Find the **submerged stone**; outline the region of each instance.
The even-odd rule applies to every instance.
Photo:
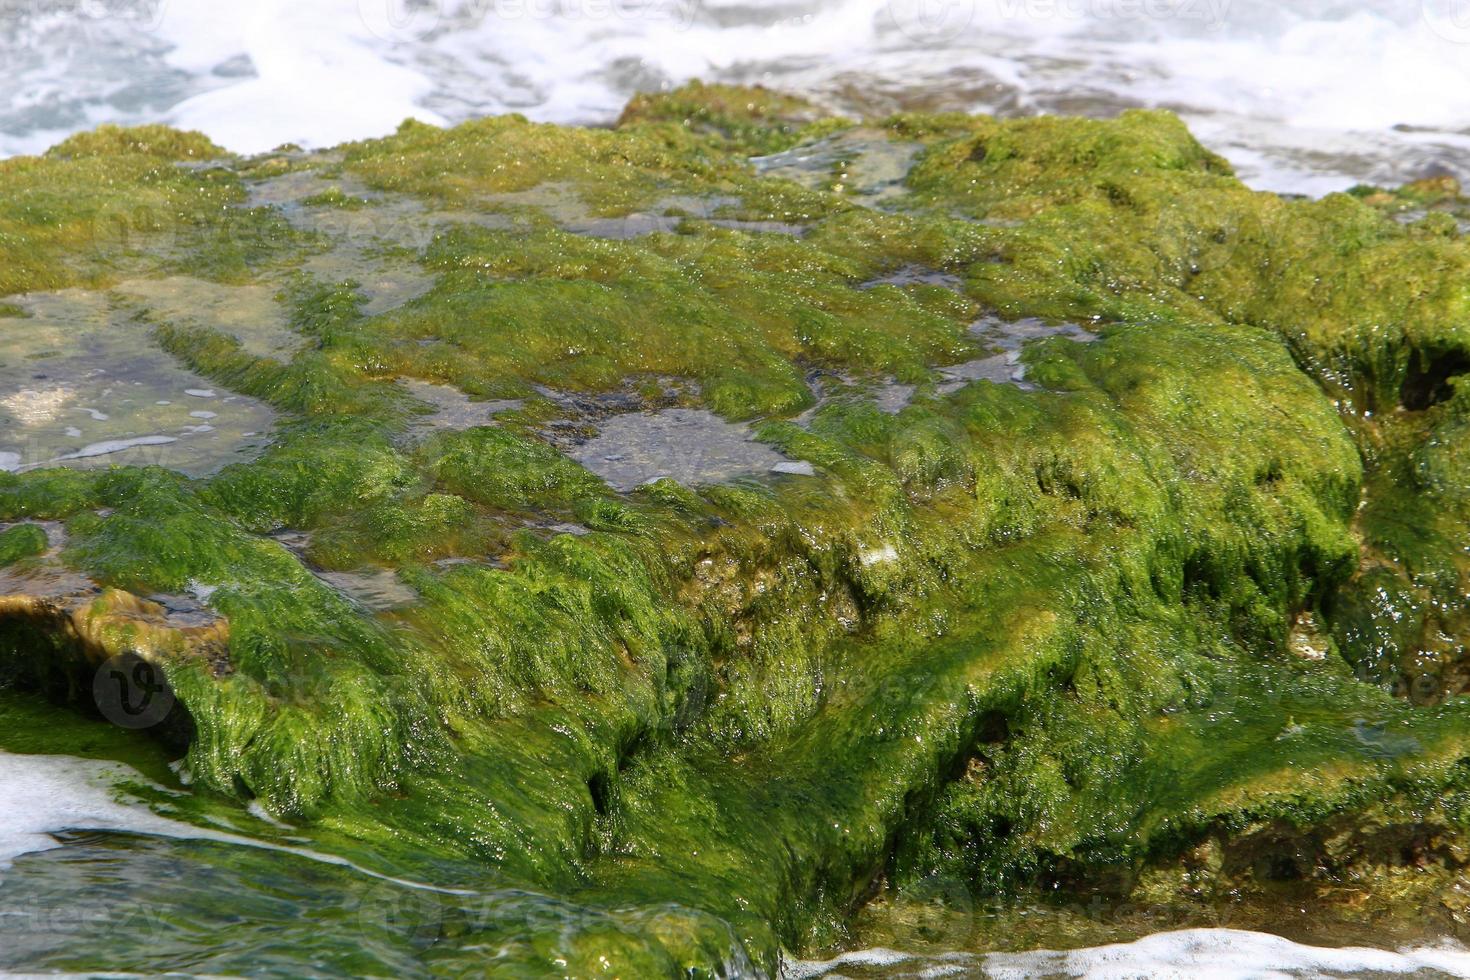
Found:
[[[1075,323],[1051,324],[1035,317],[1012,321],[988,315],[971,325],[969,334],[988,346],[999,348],[1000,353],[940,368],[942,379],[935,389],[942,394],[949,394],[974,381],[984,380],[999,384],[1010,384],[1027,391],[1036,390],[1036,386],[1027,381],[1025,365],[1021,361],[1020,352],[1028,343],[1052,337],[1059,337],[1083,343],[1095,341],[1097,336]]]
[[[0,466],[15,473],[46,466],[105,466],[120,463],[154,463],[197,477],[259,453],[268,443],[275,415],[259,401],[227,392],[216,397],[203,378],[185,368],[150,339],[148,325],[112,307],[105,294],[71,291],[19,295],[12,300],[29,315],[5,321],[6,349],[0,357]],[[207,390],[217,407],[207,422],[190,415],[190,394]]]
[[[308,552],[312,545],[312,535],[308,532],[283,527],[272,532],[270,536],[293,554],[313,577],[362,608],[375,612],[386,611],[412,605],[418,600],[418,593],[402,581],[392,569],[377,567],[364,567],[352,569],[322,569],[309,559]]]
[[[300,347],[304,339],[288,327],[286,311],[278,300],[276,288],[263,284],[225,285],[185,276],[171,276],[160,279],[132,279],[118,284],[114,290],[124,298],[136,301],[140,311],[155,321],[181,323],[218,330],[237,339],[245,350],[268,358],[288,355]]]
[[[524,406],[524,399],[496,399],[477,401],[452,386],[432,383],[418,379],[405,378],[398,381],[413,398],[430,406],[433,412],[415,419],[413,425],[418,430],[452,429],[456,430],[493,424],[497,415],[516,410]]]
[[[805,229],[801,225],[782,221],[750,220],[728,217],[723,213],[739,204],[739,198],[727,195],[703,197],[690,195],[670,195],[656,200],[649,206],[624,215],[603,217],[596,216],[571,183],[553,181],[541,183],[528,190],[495,194],[484,199],[486,205],[516,213],[528,210],[542,214],[564,231],[594,238],[629,240],[656,233],[674,233],[688,221],[699,221],[713,226],[754,233],[766,233],[799,236]]]
[[[775,154],[753,157],[751,162],[761,176],[791,180],[811,188],[851,194],[856,200],[870,207],[886,206],[906,193],[904,180],[923,146],[918,142],[897,139],[881,129],[856,128]]]
[[[917,285],[931,285],[959,291],[963,285],[962,280],[953,274],[920,266],[902,266],[895,271],[863,283],[859,288],[866,289],[884,285],[904,286]]]
[[[87,600],[101,592],[98,584],[89,577],[65,567],[57,558],[68,540],[64,526],[59,521],[39,521],[7,525],[4,530],[11,533],[15,528],[38,527],[44,534],[44,547],[38,551],[22,555],[0,567],[0,596],[68,601]]]
[[[361,569],[349,571],[319,571],[315,573],[321,580],[369,610],[382,611],[405,607],[414,604],[419,598],[415,591],[400,581],[392,569]]]
[[[1008,320],[994,316],[985,316],[971,325],[968,332],[979,340],[997,347],[1004,351],[1018,351],[1028,342],[1053,337],[1059,337],[1082,343],[1089,343],[1097,340],[1097,335],[1074,322],[1050,323],[1038,318],[1024,318],[1017,320]]]
[[[174,626],[195,628],[212,626],[222,621],[222,617],[205,603],[198,595],[156,593],[144,597],[149,601],[156,604],[162,608],[165,621]]]
[[[815,404],[792,419],[798,425],[807,429],[822,411],[832,405],[852,402],[870,404],[883,414],[894,415],[906,408],[912,401],[918,389],[917,385],[901,383],[891,378],[867,378],[821,373],[810,379]]]
[[[1014,352],[1007,352],[939,368],[943,380],[935,387],[940,394],[949,394],[975,381],[984,380],[999,384],[1011,384],[1024,390],[1034,390],[1034,386],[1025,381],[1025,369]]]
[[[673,408],[657,412],[644,412],[615,415],[602,422],[597,435],[571,451],[572,458],[616,488],[626,491],[665,478],[691,487],[772,473],[806,472],[801,463],[790,460],[768,445],[755,441],[748,427],[728,422],[710,412],[697,409]]]
[[[388,195],[372,191],[336,173],[322,173],[310,167],[247,184],[247,206],[277,209],[293,227],[316,237],[317,246],[301,260],[296,269],[322,282],[354,281],[363,300],[363,312],[371,316],[402,305],[426,293],[434,281],[417,264],[400,255],[389,255],[395,250],[422,251],[436,235],[457,223],[498,224],[493,216],[476,215],[466,211],[436,211],[408,195]]]

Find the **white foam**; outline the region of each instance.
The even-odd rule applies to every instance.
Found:
[[[175,437],[159,435],[151,435],[124,439],[108,440],[90,444],[76,451],[56,457],[59,461],[89,458],[121,452],[138,447],[164,445],[177,441]]]
[[[138,773],[121,764],[54,756],[14,755],[0,749],[0,870],[7,869],[17,856],[59,846],[51,833],[72,829],[105,830],[169,836],[193,836],[193,828],[157,816],[141,806],[127,806],[116,799],[113,787],[130,777],[137,778]]]
[[[781,973],[782,980],[802,980],[826,975],[844,966],[882,967],[896,965],[913,959],[913,955],[882,947],[845,952],[827,960],[792,960],[784,963]]]
[[[894,545],[889,544],[860,551],[859,560],[863,566],[871,566],[893,562],[898,559],[898,552]]]
[[[802,980],[837,975],[844,966],[886,967],[903,963],[918,976],[981,975],[997,980],[1037,980],[1061,976],[1081,980],[1133,980],[1142,976],[1158,980],[1299,980],[1310,978],[1414,973],[1427,970],[1453,977],[1470,977],[1470,952],[1456,944],[1390,950],[1365,947],[1328,948],[1301,944],[1273,935],[1243,930],[1198,928],[1159,933],[1132,942],[1066,951],[1040,950],[1012,953],[954,953],[919,955],[882,948],[845,952],[829,960],[795,960],[783,965],[782,980]]]
[[[177,42],[168,59],[177,66],[191,71],[221,60],[221,55],[248,57],[256,75],[231,86],[201,93],[175,106],[170,115],[178,126],[205,130],[221,144],[245,152],[259,152],[287,142],[325,145],[387,133],[408,117],[439,124],[444,118],[418,103],[433,90],[432,82],[422,74],[394,63],[364,22],[362,9],[371,5],[354,0],[261,0],[235,5],[221,22],[222,7],[216,3],[169,3],[161,24],[161,33]]]
[[[1120,980],[1143,975],[1160,978],[1209,977],[1221,980],[1282,980],[1296,977],[1366,973],[1408,973],[1431,968],[1452,976],[1470,977],[1470,951],[1451,946],[1393,951],[1363,947],[1329,948],[1298,944],[1277,936],[1236,929],[1191,929],[1155,934],[1133,942],[1065,952],[1042,951],[984,956],[984,969],[996,980],[1018,980],[1051,974],[1085,977],[1089,980]]]
[[[138,771],[119,763],[50,755],[16,755],[0,749],[0,873],[9,868],[17,857],[62,846],[55,835],[67,831],[105,831],[181,839],[196,839],[283,852],[310,860],[345,868],[368,876],[410,888],[458,895],[475,894],[469,891],[435,886],[379,874],[337,856],[303,848],[283,846],[233,833],[208,829],[155,814],[144,803],[127,798],[120,787],[124,784],[143,784],[147,782]],[[273,824],[279,823],[267,814],[262,817]]]
[[[196,580],[191,579],[187,585],[186,590],[190,596],[202,603],[206,603],[214,593],[218,590],[219,586],[215,585],[209,585]]]
[[[38,151],[63,134],[104,121],[165,121],[202,130],[230,149],[253,152],[290,140],[314,147],[389,132],[406,116],[436,123],[511,111],[554,122],[608,122],[634,91],[668,87],[691,78],[759,82],[808,94],[841,107],[848,91],[936,96],[948,107],[977,111],[1110,113],[1130,104],[1175,107],[1256,184],[1317,194],[1360,180],[1403,180],[1436,163],[1460,166],[1470,148],[1470,34],[1462,0],[639,0],[272,0],[225,6],[209,0],[132,0],[96,7],[139,9],[134,15],[99,19],[87,3],[13,14],[13,29],[0,38],[0,154]]]

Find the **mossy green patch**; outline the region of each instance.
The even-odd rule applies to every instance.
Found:
[[[761,88],[702,83],[695,81],[669,92],[637,95],[625,108],[619,121],[619,127],[670,124],[712,139],[727,149],[752,154],[776,152],[845,126],[845,121],[828,116],[803,99]]]
[[[0,207],[0,236],[37,264],[13,288],[63,281],[76,243],[54,229],[120,201],[196,200],[224,211],[198,258],[135,248],[125,258],[151,269],[278,284],[301,348],[261,357],[224,329],[157,318],[153,338],[192,369],[283,413],[270,448],[198,481],[156,467],[0,476],[0,519],[67,519],[62,565],[110,590],[201,595],[226,622],[209,642],[164,617],[150,650],[194,725],[186,763],[196,785],[307,823],[320,844],[392,874],[524,892],[528,918],[491,916],[412,956],[423,968],[475,969],[491,946],[527,975],[599,962],[639,976],[776,964],[781,951],[833,942],[849,912],[873,895],[943,874],[989,896],[1142,868],[1267,821],[1308,828],[1432,802],[1447,835],[1464,826],[1463,623],[1470,247],[1442,226],[1400,226],[1368,194],[1294,203],[1246,189],[1168,113],[1130,112],[1113,121],[905,115],[874,125],[924,146],[902,192],[871,208],[841,190],[758,176],[746,157],[833,134],[848,125],[766,92],[695,86],[635,101],[615,130],[543,126],[508,116],[441,130],[415,123],[342,152],[191,169],[158,162],[191,138],[108,133],[49,158],[0,165],[0,189],[49,198],[60,225]],[[707,408],[812,469],[701,487],[661,480],[620,494],[567,456],[611,414],[677,406]],[[434,230],[422,246],[383,250],[386,267],[414,262],[433,286],[391,307],[370,304],[371,282],[290,271],[305,252],[362,254],[351,227],[298,229],[278,207],[244,208],[240,178],[290,170],[363,180],[383,200],[363,213],[414,215]],[[1023,382],[941,385],[939,369],[993,353],[969,327],[983,312],[1085,325],[1013,351]],[[464,427],[429,427],[399,377],[452,385],[467,397],[524,400]],[[415,600],[373,609],[342,585],[341,573],[389,573]],[[1378,683],[1428,657],[1440,664],[1434,696],[1397,700]],[[91,637],[52,626],[48,644],[4,651],[21,675]],[[667,226],[644,219],[692,200],[709,206]],[[93,616],[110,629],[127,604],[109,597]],[[130,642],[120,628],[96,639],[105,654]],[[912,396],[890,406],[871,394],[897,384]]]
[[[199,161],[226,157],[227,153],[198,131],[182,131],[156,124],[128,127],[107,124],[86,132],[75,134],[47,151],[46,156],[59,159],[79,159],[89,157],[112,157],[128,155],[146,155],[169,161]]]
[[[44,529],[36,524],[26,523],[10,527],[0,532],[0,566],[9,565],[21,559],[41,554],[48,549],[47,539]]]

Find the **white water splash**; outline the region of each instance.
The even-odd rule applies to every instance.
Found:
[[[1470,977],[1470,951],[1456,945],[1389,950],[1360,947],[1330,948],[1299,944],[1277,936],[1244,930],[1197,928],[1160,933],[1132,942],[1067,951],[1040,950],[1016,953],[954,953],[922,956],[881,948],[847,952],[826,961],[793,961],[784,967],[782,980],[812,980],[819,977],[839,977],[844,967],[880,968],[897,976],[930,977],[979,975],[996,980],[1037,980],[1056,977],[1090,980],[1176,980],[1300,980],[1318,978],[1400,975],[1430,970],[1447,977]]]
[[[116,799],[114,786],[139,775],[124,765],[58,756],[14,755],[0,750],[0,870],[6,869],[17,856],[58,846],[51,833],[69,829],[85,829],[119,831],[170,836],[198,836],[194,829],[157,816],[141,805],[127,806]]]
[[[36,7],[0,1],[0,155],[39,151],[71,132],[105,121],[166,121],[203,130],[233,151],[260,151],[290,140],[313,147],[387,133],[407,116],[437,124],[511,110],[554,122],[609,123],[634,91],[666,88],[692,78],[754,82],[808,94],[830,105],[877,113],[906,103],[1009,114],[1064,111],[1107,116],[1129,105],[1172,107],[1258,186],[1318,194],[1360,180],[1399,181],[1440,167],[1463,171],[1470,146],[1470,13],[1465,0],[622,0],[269,0],[223,5],[206,0],[121,0]]]
[[[0,750],[0,876],[20,856],[62,846],[55,835],[69,831],[101,831],[180,839],[203,840],[288,853],[305,859],[345,868],[376,879],[413,889],[456,895],[470,895],[474,892],[409,881],[373,872],[343,858],[305,848],[286,846],[237,834],[205,828],[157,814],[142,802],[131,798],[122,787],[148,783],[138,771],[120,763],[50,755],[21,755]]]

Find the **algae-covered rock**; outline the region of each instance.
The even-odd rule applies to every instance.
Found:
[[[774,969],[781,954],[834,942],[855,910],[944,885],[948,904],[1118,880],[1153,889],[1210,847],[1220,895],[1255,867],[1309,881],[1325,861],[1388,884],[1408,853],[1452,878],[1462,859],[1470,733],[1465,646],[1470,245],[1443,221],[1395,222],[1402,199],[1450,214],[1460,200],[1449,186],[1288,201],[1246,189],[1168,113],[1130,112],[1113,121],[906,115],[854,124],[761,90],[695,86],[634,101],[613,130],[554,127],[505,116],[441,130],[409,121],[393,135],[328,151],[232,159],[195,136],[154,128],[77,136],[45,157],[0,163],[0,293],[23,314],[34,292],[78,286],[208,387],[183,398],[270,408],[271,426],[229,461],[192,455],[188,439],[151,461],[83,471],[51,457],[0,477],[5,565],[0,655],[14,684],[87,705],[91,670],[113,657],[136,657],[160,672],[181,712],[166,725],[197,791],[250,800],[383,873],[502,895],[489,915],[443,900],[441,940],[412,954],[417,968],[459,973],[495,967],[510,974],[726,975]],[[245,324],[227,301],[179,303],[179,282],[237,290],[262,316]],[[1369,814],[1418,850],[1348,840],[1343,828]],[[179,437],[151,410],[130,439]],[[66,531],[54,548],[27,529],[41,519]]]
[[[0,566],[10,565],[18,560],[42,554],[47,549],[48,543],[46,533],[42,527],[33,523],[22,523],[5,528],[0,534]]]

